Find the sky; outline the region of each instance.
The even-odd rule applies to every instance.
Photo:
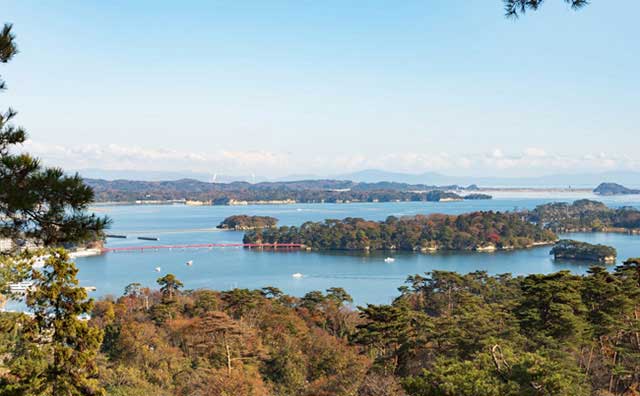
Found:
[[[501,0],[311,1],[48,1],[3,0],[1,21],[13,23],[20,52],[11,63],[0,65],[0,72],[9,89],[0,95],[0,106],[18,109],[17,123],[27,129],[31,139],[23,148],[43,158],[44,163],[74,170],[92,168],[126,170],[186,171],[274,178],[290,175],[330,175],[368,169],[415,173],[436,172],[452,175],[521,176],[639,169],[640,43],[640,2],[633,0],[597,0],[577,13],[560,0],[547,0],[541,9],[514,20],[504,18]]]

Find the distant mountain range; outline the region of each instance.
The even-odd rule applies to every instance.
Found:
[[[156,171],[134,170],[114,170],[90,168],[92,169],[81,169],[76,171],[84,178],[89,179],[116,180],[147,181],[151,182],[164,181],[172,181],[184,179],[191,179],[206,182],[211,182],[228,183],[236,181],[257,182],[268,181],[263,177],[255,177],[251,175],[240,176],[224,175],[214,173],[210,173],[187,171]]]
[[[574,188],[593,188],[603,182],[611,182],[621,184],[631,188],[640,188],[640,172],[624,171],[615,171],[599,173],[567,174],[561,174],[533,177],[496,177],[454,176],[431,172],[414,174],[371,169],[356,172],[325,176],[306,174],[295,174],[285,177],[270,179],[261,176],[245,175],[223,175],[211,173],[184,171],[156,171],[122,170],[83,169],[78,171],[83,177],[91,179],[116,180],[165,181],[184,179],[192,179],[207,182],[229,183],[235,181],[241,181],[253,183],[269,181],[276,182],[327,179],[371,183],[375,183],[383,181],[419,185],[457,185],[464,186],[475,184],[481,187],[502,187],[565,188],[570,186]]]
[[[570,186],[574,188],[592,188],[603,182],[614,182],[633,187],[640,187],[640,172],[622,171],[615,171],[599,173],[569,174],[561,174],[533,177],[484,177],[462,176],[452,176],[431,172],[416,174],[390,172],[379,170],[365,170],[357,172],[337,175],[332,178],[350,180],[357,182],[392,181],[413,184],[444,185],[466,185],[475,184],[481,187],[534,187],[565,188]]]

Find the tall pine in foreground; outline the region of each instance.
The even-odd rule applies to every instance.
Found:
[[[0,293],[5,291],[8,282],[29,279],[34,282],[34,288],[28,292],[26,303],[33,316],[0,313],[0,378],[0,395],[34,395],[52,396],[99,395],[104,393],[96,378],[97,373],[96,358],[102,339],[102,331],[79,319],[80,315],[91,312],[93,306],[84,289],[78,286],[77,270],[64,250],[53,250],[15,253],[22,242],[47,247],[86,242],[101,238],[109,220],[86,213],[87,206],[93,201],[93,192],[78,175],[68,176],[61,169],[43,167],[38,160],[25,153],[15,153],[27,137],[24,129],[13,124],[16,112],[11,108],[0,114],[0,238],[12,240],[14,250],[0,252]],[[11,25],[5,24],[0,34],[0,63],[8,63],[17,52]],[[43,271],[30,269],[30,255],[48,256]],[[6,89],[6,83],[0,78],[0,90]]]
[[[79,175],[67,176],[62,169],[43,167],[39,160],[25,153],[14,153],[28,139],[25,130],[13,124],[16,114],[15,110],[9,108],[0,114],[0,238],[8,238],[14,241],[27,240],[46,246],[89,241],[100,237],[103,230],[108,223],[107,219],[86,213],[87,206],[93,201],[94,195],[92,189],[84,184]],[[0,34],[0,63],[8,63],[18,51],[10,24],[5,24]],[[0,90],[6,89],[6,83],[0,77]]]
[[[103,333],[100,329],[90,326],[81,316],[92,311],[94,302],[88,298],[84,288],[78,286],[77,270],[64,250],[50,250],[43,271],[33,270],[31,278],[35,281],[34,288],[28,292],[26,302],[34,317],[21,314],[14,322],[5,320],[0,322],[0,331],[18,333],[14,347],[5,363],[9,375],[0,376],[0,395],[49,396],[67,396],[100,395],[105,394],[97,379],[98,370],[96,360],[102,340]]]

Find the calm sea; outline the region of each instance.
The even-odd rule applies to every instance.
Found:
[[[311,290],[325,290],[330,287],[343,287],[353,296],[356,304],[387,303],[398,295],[397,289],[410,275],[439,269],[466,273],[483,269],[491,274],[506,273],[518,274],[547,273],[566,269],[583,274],[590,265],[577,262],[555,262],[549,255],[549,246],[519,251],[490,253],[447,253],[429,254],[397,253],[363,254],[259,251],[240,248],[188,249],[110,253],[100,256],[76,259],[81,285],[97,287],[90,296],[121,295],[125,286],[133,282],[157,288],[156,279],[167,273],[174,273],[188,289],[207,288],[216,289],[277,287],[290,294],[300,296]],[[507,211],[526,208],[553,201],[570,201],[582,198],[598,199],[613,207],[626,206],[640,207],[640,196],[604,197],[571,193],[528,193],[494,193],[494,200],[438,203],[385,203],[262,205],[237,207],[223,206],[194,207],[181,205],[125,206],[98,206],[93,209],[98,213],[109,216],[113,221],[110,233],[127,235],[128,239],[108,239],[107,246],[136,246],[165,244],[236,243],[242,240],[243,232],[215,230],[215,226],[228,216],[235,214],[264,215],[276,217],[281,225],[299,225],[307,221],[319,221],[329,218],[359,217],[379,221],[391,215],[397,216],[434,213],[458,214],[478,210],[494,210]],[[611,245],[618,249],[619,260],[640,256],[640,237],[618,234],[575,234],[568,237],[590,242]],[[160,241],[140,241],[137,236],[158,237]],[[389,264],[383,260],[392,255],[396,260]],[[300,279],[291,276],[295,273],[304,274]],[[193,261],[193,266],[187,266],[186,261]]]
[[[323,290],[334,286],[343,287],[353,296],[357,304],[390,302],[398,294],[397,290],[409,275],[439,269],[465,273],[483,269],[493,274],[510,272],[514,274],[545,273],[566,269],[583,274],[588,268],[588,264],[571,262],[554,262],[549,255],[549,246],[512,252],[474,253],[413,254],[409,253],[359,254],[305,252],[275,252],[233,248],[109,253],[101,256],[76,259],[81,285],[98,287],[92,295],[96,297],[108,294],[120,295],[127,284],[135,282],[154,287],[157,277],[172,272],[190,289],[203,288],[215,289],[277,287],[290,294],[300,296],[311,290]],[[241,242],[243,232],[215,230],[215,226],[226,217],[235,214],[266,215],[278,218],[281,225],[299,225],[307,221],[319,221],[328,218],[360,217],[379,221],[389,216],[436,213],[456,214],[478,210],[510,210],[528,208],[551,201],[570,201],[581,198],[599,199],[611,206],[640,206],[640,196],[604,197],[570,193],[556,194],[495,194],[494,200],[439,203],[389,203],[262,205],[238,207],[220,206],[189,207],[182,205],[127,206],[98,206],[95,210],[112,218],[114,223],[109,233],[129,235],[127,239],[108,239],[107,246]],[[617,247],[620,261],[630,257],[640,257],[640,237],[617,234],[574,234],[572,238],[590,242],[607,244]],[[158,237],[161,241],[153,242],[137,240],[137,236]],[[388,255],[396,258],[392,264],[383,262]],[[303,278],[292,278],[293,273],[303,273]],[[194,261],[192,266],[185,265],[186,261]]]

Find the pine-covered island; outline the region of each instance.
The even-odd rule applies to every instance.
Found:
[[[505,213],[489,211],[455,215],[432,214],[398,218],[390,215],[385,221],[370,221],[360,218],[346,218],[342,220],[329,219],[322,222],[307,222],[298,227],[292,226],[246,231],[243,241],[248,244],[273,243],[291,243],[300,244],[308,249],[321,250],[373,251],[392,250],[429,252],[442,251],[473,251],[486,252],[524,248],[555,243],[558,238],[554,232],[529,222],[519,213]]]
[[[585,199],[575,201],[571,204],[563,202],[551,203],[537,206],[534,210],[527,212],[526,216],[529,221],[537,224],[544,228],[560,233],[575,232],[616,232],[636,234],[640,232],[640,210],[630,207],[610,208],[601,202]]]
[[[251,230],[269,228],[275,227],[277,225],[278,219],[268,216],[259,216],[237,215],[226,217],[217,227],[218,229],[229,230]]]
[[[615,248],[609,246],[598,244],[592,244],[573,240],[565,239],[557,242],[551,250],[550,253],[556,259],[563,259],[596,262],[611,264],[616,262],[617,252]]]

